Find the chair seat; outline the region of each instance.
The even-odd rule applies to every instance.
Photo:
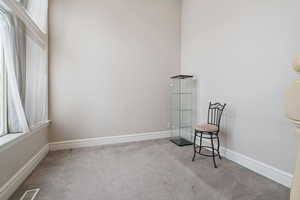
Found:
[[[202,125],[198,125],[194,128],[198,131],[207,132],[214,132],[218,131],[218,126],[210,124],[200,124]]]

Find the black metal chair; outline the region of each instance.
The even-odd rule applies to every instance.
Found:
[[[214,167],[217,168],[215,157],[218,156],[220,160],[222,159],[220,153],[220,142],[218,134],[219,134],[221,118],[224,109],[226,105],[227,104],[215,103],[211,103],[210,101],[209,105],[208,114],[208,123],[206,124],[198,125],[195,127],[194,142],[194,149],[193,162],[195,159],[196,153],[200,154],[201,155],[209,157],[213,157],[213,159]],[[208,139],[210,139],[211,143],[211,146],[203,146],[202,144],[202,140],[203,138]],[[202,147],[211,149],[212,153],[211,155],[209,154],[201,153]],[[215,138],[216,139],[218,143],[217,148],[216,150],[214,146],[214,142]],[[200,138],[200,143],[198,146],[197,143],[197,138]],[[200,149],[197,151],[198,147]]]

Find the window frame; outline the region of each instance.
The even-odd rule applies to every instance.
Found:
[[[31,38],[37,42],[42,48],[47,49],[48,49],[48,32],[43,32],[42,30],[36,23],[32,18],[28,12],[23,6],[20,2],[18,2],[15,0],[3,0],[4,2],[11,11],[25,24],[26,28],[27,31]],[[48,15],[48,9],[47,11],[47,17]]]
[[[26,34],[34,41],[43,49],[45,50],[48,56],[48,22],[46,26],[45,33],[42,29],[33,19],[30,14],[22,4],[22,2],[15,0],[2,0],[5,7],[23,22],[25,26]],[[4,94],[0,96],[0,122],[3,122],[2,128],[0,125],[0,137],[6,135],[10,135],[8,131],[7,122],[8,118],[7,113],[8,109],[7,104],[7,75],[5,71],[5,62],[3,59],[3,49],[0,43],[0,49],[1,47],[0,53],[2,53],[2,56],[0,56],[0,62],[4,62],[0,66],[0,71],[4,76],[0,78],[1,83],[0,86],[0,93]],[[49,124],[49,120],[35,126],[33,130],[36,128],[42,127]],[[47,88],[49,88],[48,79],[47,75]],[[47,20],[48,18],[48,5],[47,7]],[[47,69],[48,67],[48,57],[47,59]],[[48,107],[47,112],[48,114]],[[47,94],[48,97],[48,91]]]

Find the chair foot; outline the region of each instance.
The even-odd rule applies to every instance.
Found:
[[[215,159],[215,156],[213,156],[213,157],[214,168],[218,168],[217,167]]]
[[[194,153],[192,161],[196,160],[195,159],[196,153],[196,133],[197,133],[195,129],[194,142],[194,146],[193,144],[194,149]]]
[[[217,135],[218,149],[217,148],[218,155],[220,160],[222,160],[222,157],[221,157],[219,149],[220,149],[220,143],[219,136]]]
[[[222,158],[220,154],[220,152],[218,152],[219,159],[222,160]]]
[[[196,153],[195,151],[192,159],[193,163],[195,160]]]
[[[212,151],[212,155],[213,159],[214,167],[217,168],[216,161],[215,160],[215,155],[216,157],[215,152],[213,140],[212,134],[211,137],[211,141]]]

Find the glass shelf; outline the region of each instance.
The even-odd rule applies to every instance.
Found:
[[[171,88],[171,107],[170,105],[171,111],[171,118],[170,125],[172,133],[172,139],[177,141],[183,140],[188,143],[193,142],[193,129],[194,117],[195,111],[194,113],[195,91],[195,87],[196,83],[194,78],[178,78],[174,77],[172,80]],[[175,143],[178,145],[177,142],[172,141]],[[183,144],[178,146],[184,146]]]

